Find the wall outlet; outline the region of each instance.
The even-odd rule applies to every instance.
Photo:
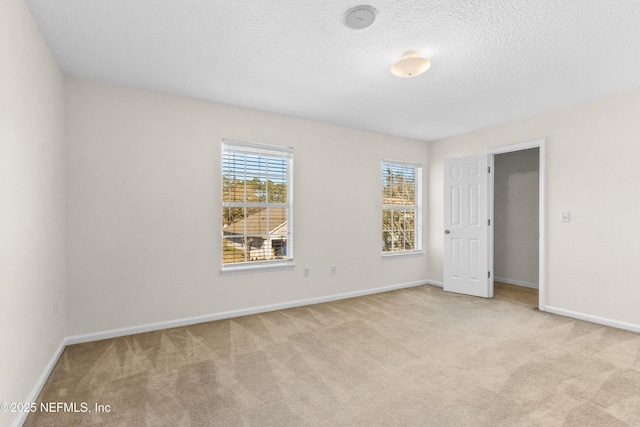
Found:
[[[309,277],[310,275],[310,268],[304,268],[304,277]]]
[[[562,212],[561,215],[561,221],[562,223],[566,223],[570,222],[570,212]]]
[[[335,265],[333,265],[330,267],[330,271],[331,275],[335,275],[337,271],[337,269]]]

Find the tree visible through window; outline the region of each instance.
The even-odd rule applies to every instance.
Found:
[[[264,264],[290,263],[292,259],[292,205],[291,188],[293,155],[291,148],[270,146],[225,140],[222,146],[222,256],[223,267],[246,265],[250,263],[255,265]]]
[[[382,214],[382,253],[396,252],[417,251],[422,250],[421,197],[422,168],[418,165],[395,162],[384,161],[382,165],[382,197],[383,201]]]

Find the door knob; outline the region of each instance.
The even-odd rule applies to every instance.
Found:
[[[445,234],[450,234],[450,230],[446,229],[448,230],[445,230]]]

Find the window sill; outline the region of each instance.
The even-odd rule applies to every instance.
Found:
[[[231,266],[223,266],[220,271],[222,275],[227,275],[247,273],[271,271],[285,270],[289,270],[294,269],[295,265],[292,260],[285,260],[287,261],[275,262],[250,264],[246,264]]]
[[[425,253],[424,252],[423,250],[415,250],[411,251],[405,251],[387,252],[383,252],[382,255],[383,258],[391,258],[404,257],[421,256]]]

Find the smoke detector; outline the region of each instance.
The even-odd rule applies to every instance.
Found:
[[[344,24],[348,27],[354,29],[363,29],[368,27],[373,24],[376,18],[377,14],[377,10],[371,6],[365,5],[359,5],[361,6],[356,6],[346,11],[344,15]]]

